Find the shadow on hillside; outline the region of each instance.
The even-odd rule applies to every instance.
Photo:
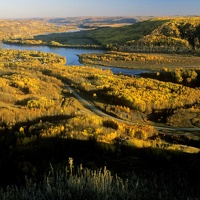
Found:
[[[102,168],[105,166],[113,172],[123,176],[127,176],[125,174],[134,172],[139,173],[162,172],[164,175],[172,172],[176,174],[178,173],[187,172],[187,177],[196,182],[200,177],[199,173],[200,161],[200,154],[189,154],[177,152],[171,152],[159,149],[150,149],[152,148],[139,149],[120,144],[118,143],[110,144],[98,142],[93,138],[89,140],[82,140],[58,138],[47,138],[31,137],[23,138],[23,142],[19,142],[21,138],[13,138],[16,136],[11,137],[11,133],[7,135],[0,133],[0,186],[6,186],[12,184],[23,185],[26,176],[33,179],[35,182],[39,182],[43,180],[44,176],[48,174],[50,164],[59,170],[63,170],[69,164],[68,161],[69,157],[73,157],[75,166],[81,164],[85,167],[92,169]]]

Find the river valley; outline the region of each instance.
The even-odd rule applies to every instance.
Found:
[[[78,55],[83,54],[100,53],[104,53],[107,51],[105,50],[92,49],[76,48],[68,48],[56,47],[42,46],[34,45],[36,46],[26,45],[22,45],[8,44],[0,43],[0,48],[5,49],[24,50],[29,50],[45,52],[50,53],[58,54],[62,56],[66,57],[67,63],[66,61],[66,65],[71,65],[69,66],[75,65],[79,65],[79,66],[83,65],[79,62],[79,58]],[[138,75],[147,71],[145,70],[128,69],[122,68],[106,66],[104,66],[100,68],[106,69],[110,69],[113,73],[118,74],[123,73],[121,74],[130,75]]]

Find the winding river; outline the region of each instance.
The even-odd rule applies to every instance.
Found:
[[[43,52],[59,54],[60,55],[66,57],[67,62],[66,65],[77,65],[81,66],[82,65],[79,61],[79,59],[78,55],[82,54],[97,53],[103,53],[107,51],[105,50],[89,49],[67,48],[57,47],[41,46],[23,45],[8,44],[0,43],[0,48],[5,49],[24,50],[34,50]],[[122,68],[112,67],[106,66],[108,67],[102,67],[100,68],[107,69],[109,68],[113,73],[117,74],[121,73],[127,75],[138,75],[147,71],[142,70],[128,69]]]

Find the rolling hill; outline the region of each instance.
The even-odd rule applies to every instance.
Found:
[[[124,20],[115,18],[111,20],[105,18],[103,22],[101,19],[93,19],[88,20],[91,26],[95,24],[99,28],[95,28],[78,32],[66,33],[55,33],[55,30],[53,34],[43,35],[38,35],[28,39],[27,41],[22,38],[23,42],[20,37],[14,40],[12,36],[11,39],[4,40],[4,42],[14,43],[31,44],[38,44],[37,40],[41,42],[39,44],[54,46],[76,47],[80,47],[95,48],[95,47],[102,48],[107,48],[113,50],[129,52],[144,52],[167,53],[200,53],[200,17],[162,17],[160,18],[154,18],[134,23],[130,25],[125,25],[118,27],[108,26],[103,26],[102,23],[105,25],[106,22],[113,23],[118,23]],[[78,25],[77,18],[74,23],[81,28],[85,24],[86,27],[87,23],[87,19],[83,18]],[[58,20],[49,21],[57,24],[62,22],[66,25],[67,20]],[[70,24],[73,20],[71,19]]]
[[[128,51],[151,52],[183,52],[181,53],[190,52],[198,52],[200,47],[199,40],[200,42],[200,17],[178,17],[174,18],[156,18],[148,20],[131,25],[118,28],[104,28],[93,31],[89,33],[89,36],[94,39],[100,44],[107,47],[117,49],[123,51]]]

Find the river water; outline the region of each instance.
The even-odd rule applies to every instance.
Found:
[[[81,54],[98,53],[102,53],[106,52],[104,50],[88,49],[69,48],[56,47],[42,46],[23,45],[5,44],[1,43],[0,46],[3,49],[7,49],[24,50],[34,50],[43,52],[59,54],[60,55],[66,57],[67,63],[65,64],[70,65],[81,65],[79,61],[78,55]]]
[[[79,61],[79,59],[78,55],[82,54],[99,53],[104,53],[108,51],[104,50],[92,49],[67,48],[57,47],[41,46],[23,45],[8,44],[0,43],[0,47],[3,49],[25,50],[34,50],[43,52],[59,54],[60,55],[66,57],[67,63],[66,61],[66,65],[77,65],[81,66],[82,65]],[[129,69],[113,67],[105,66],[100,68],[107,69],[109,68],[113,73],[117,74],[134,75],[138,75],[148,71],[141,70]]]

